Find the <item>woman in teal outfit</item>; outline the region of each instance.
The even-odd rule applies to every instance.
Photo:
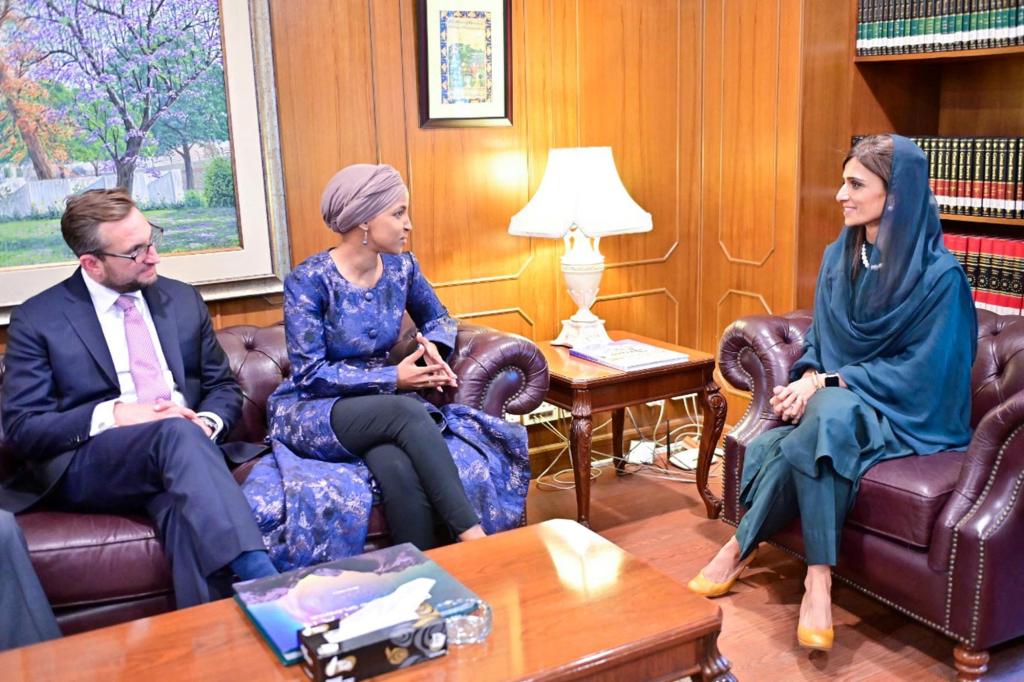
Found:
[[[739,497],[746,510],[735,535],[689,584],[692,590],[711,597],[725,594],[754,555],[757,545],[777,533],[795,517],[800,517],[808,567],[797,635],[800,645],[821,649],[832,648],[830,567],[836,564],[842,524],[855,499],[861,476],[879,460],[965,449],[970,439],[970,375],[976,349],[977,324],[970,290],[961,266],[943,245],[937,207],[928,185],[927,161],[922,151],[904,136],[886,135],[866,137],[854,146],[843,165],[843,183],[836,197],[843,210],[845,227],[838,240],[826,248],[817,284],[813,320],[801,358],[794,364],[788,385],[775,387],[771,404],[777,416],[791,424],[771,430],[752,440],[746,451]]]

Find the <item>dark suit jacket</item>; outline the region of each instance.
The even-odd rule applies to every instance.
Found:
[[[65,471],[76,448],[89,438],[93,409],[101,402],[117,398],[121,394],[114,366],[81,271],[76,271],[69,279],[27,300],[12,312],[7,343],[3,386],[2,423],[5,437],[18,461],[8,464],[9,474],[0,485],[0,507],[18,513],[37,501],[55,485]],[[240,414],[243,396],[225,355],[216,338],[207,309],[197,290],[185,283],[161,277],[144,292],[172,377],[193,410],[214,412],[225,422],[220,437],[227,436]]]

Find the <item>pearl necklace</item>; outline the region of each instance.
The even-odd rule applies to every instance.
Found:
[[[866,246],[866,243],[862,244],[861,255],[863,265],[870,270],[875,271],[879,270],[882,266],[882,263],[874,264],[870,264],[868,258]]]

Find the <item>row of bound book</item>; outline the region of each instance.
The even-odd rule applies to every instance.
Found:
[[[919,136],[911,138],[925,153],[928,158],[930,185],[941,212],[949,214],[1001,218],[1024,218],[1024,138],[1010,137],[945,137]],[[856,136],[852,139],[854,144],[862,137]]]
[[[944,239],[946,246],[960,262],[964,268],[972,291],[976,307],[1000,314],[1021,314],[1024,307],[1024,241],[1020,240],[972,236],[945,232]]]
[[[1024,218],[1024,138],[990,137],[917,137],[912,139],[928,156],[930,185],[942,212],[953,214],[1008,218]]]
[[[980,49],[1024,44],[1024,0],[858,0],[856,52],[861,56],[907,54],[925,52]]]

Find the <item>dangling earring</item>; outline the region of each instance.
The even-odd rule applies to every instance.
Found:
[[[367,244],[368,246],[368,229],[364,231],[364,235],[362,241],[362,245],[366,246]]]

